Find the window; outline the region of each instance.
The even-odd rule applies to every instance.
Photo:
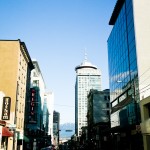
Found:
[[[39,80],[34,80],[33,82],[33,86],[35,86],[39,87]]]
[[[21,129],[23,126],[23,119],[21,119]]]
[[[109,108],[109,103],[106,103],[106,107]]]
[[[37,77],[37,75],[35,71],[33,74],[34,77]]]
[[[24,110],[24,105],[22,103],[22,114]]]
[[[20,117],[19,119],[18,128],[20,128]]]
[[[17,93],[19,96],[19,84],[17,84]]]
[[[148,114],[150,118],[150,103],[147,107],[148,109]]]
[[[112,107],[113,107],[118,104],[118,101],[116,99],[113,103],[112,101]]]
[[[21,114],[21,104],[20,102],[19,111]]]
[[[20,97],[22,97],[22,87],[21,90]]]
[[[18,111],[18,100],[16,100],[16,111]]]
[[[108,109],[107,111],[107,115],[110,115],[110,113]]]

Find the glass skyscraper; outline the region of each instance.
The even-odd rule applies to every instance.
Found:
[[[133,13],[133,9],[132,0],[130,0],[122,1],[118,0],[115,8],[111,18],[109,24],[114,26],[110,35],[108,39],[108,44],[109,66],[110,87],[111,99],[111,103],[113,114],[112,112],[111,118],[114,122],[111,127],[115,126],[120,125],[120,121],[119,117],[120,109],[126,106],[130,107],[129,110],[133,112],[131,118],[131,120],[128,120],[128,124],[132,124],[135,123],[136,119],[135,113],[134,109],[133,98],[135,95],[135,86],[138,86],[138,79],[137,81],[138,73],[137,65],[136,48],[135,37],[134,26]],[[116,10],[120,10],[121,11],[117,14]],[[139,99],[137,95],[136,96],[138,102],[140,100]],[[130,99],[128,98],[126,97],[130,97]],[[125,104],[122,103],[124,102]]]
[[[93,65],[85,58],[85,59],[81,65],[80,65],[75,68],[76,74],[75,92],[75,132],[77,136],[80,136],[81,132],[81,127],[87,126],[87,101],[88,103],[87,97],[90,90],[91,89],[95,89],[100,91],[101,89],[101,73],[99,69],[97,69],[97,67]]]
[[[145,101],[145,106],[140,105],[144,99],[150,96],[150,92],[149,88],[150,84],[150,70],[149,59],[150,55],[149,51],[150,47],[149,45],[150,39],[150,13],[149,9],[150,5],[150,0],[141,1],[143,0],[117,0],[116,4],[109,22],[109,25],[113,25],[113,28],[107,42],[108,42],[108,50],[109,72],[110,98],[111,106],[111,127],[116,134],[118,139],[117,144],[122,142],[126,140],[125,144],[127,148],[136,149],[142,149],[141,138],[142,134],[140,132],[149,132],[147,131],[142,131],[140,124],[141,120],[140,109],[140,106],[143,110],[143,115],[145,110],[141,107],[147,107],[147,111],[149,109]],[[150,99],[146,101],[150,104]],[[150,111],[146,113],[150,116]],[[122,138],[121,135],[125,135]]]

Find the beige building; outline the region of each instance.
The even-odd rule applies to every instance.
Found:
[[[137,0],[133,0],[133,9],[135,25],[136,39],[137,58],[139,79],[139,88],[140,96],[141,120],[140,129],[143,136],[143,140],[144,150],[149,150],[150,148],[150,63],[150,52],[149,54],[150,46],[150,19],[149,21],[150,15],[150,11],[149,9],[150,5],[150,1],[148,0],[143,1]]]
[[[150,148],[150,96],[144,99],[140,102],[141,110],[141,125],[140,123],[141,127],[141,131],[143,135],[144,150],[149,150]]]
[[[21,149],[22,147],[23,139],[24,131],[23,133],[24,125],[24,121],[25,101],[28,96],[28,91],[30,80],[30,73],[31,71],[34,67],[32,63],[31,59],[26,47],[25,43],[20,41],[21,40],[1,40],[0,43],[0,89],[4,92],[7,97],[10,97],[11,102],[10,103],[10,114],[8,113],[9,114],[2,113],[2,120],[6,121],[6,126],[13,130],[14,134],[14,135],[13,139],[12,137],[8,138],[8,142],[7,146],[9,150]]]

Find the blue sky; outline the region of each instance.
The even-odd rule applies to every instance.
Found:
[[[54,107],[56,111],[60,112],[60,119],[61,123],[74,122],[74,115],[75,93],[74,89],[75,83],[75,78],[76,74],[75,69],[76,66],[81,64],[84,59],[84,50],[86,49],[88,59],[92,64],[97,66],[101,70],[102,74],[102,89],[109,88],[108,79],[108,71],[107,48],[107,40],[110,33],[112,27],[108,25],[109,20],[114,7],[117,0],[1,0],[0,5],[0,39],[9,40],[14,40],[19,39],[25,43],[28,49],[31,58],[35,58],[39,63],[46,85],[48,91],[54,91]]]

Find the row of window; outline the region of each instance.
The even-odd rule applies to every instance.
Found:
[[[18,84],[17,91],[18,94],[21,98],[25,98],[25,89],[21,88],[23,87]]]
[[[23,55],[20,53],[20,58],[19,63],[21,67],[21,71],[23,69],[25,72],[27,67],[25,66],[27,65]]]
[[[16,122],[17,128],[22,129],[24,127],[24,123],[23,118],[17,118],[16,116]]]
[[[16,103],[16,110],[20,113],[24,113],[24,104],[23,104],[17,100]]]
[[[123,6],[121,11],[110,36],[109,39],[108,43],[109,51],[109,58],[110,78],[110,87],[111,91],[116,91],[117,88],[119,90],[117,91],[122,91],[122,87],[131,80],[130,79],[129,74],[130,76],[130,71],[134,72],[137,70],[136,55],[135,41],[134,32],[134,26],[133,19],[132,4],[130,0],[130,4],[128,1],[126,7],[124,6],[126,5]],[[121,80],[120,81],[124,82],[119,84],[118,85],[117,81]],[[127,21],[126,19],[127,16]]]

